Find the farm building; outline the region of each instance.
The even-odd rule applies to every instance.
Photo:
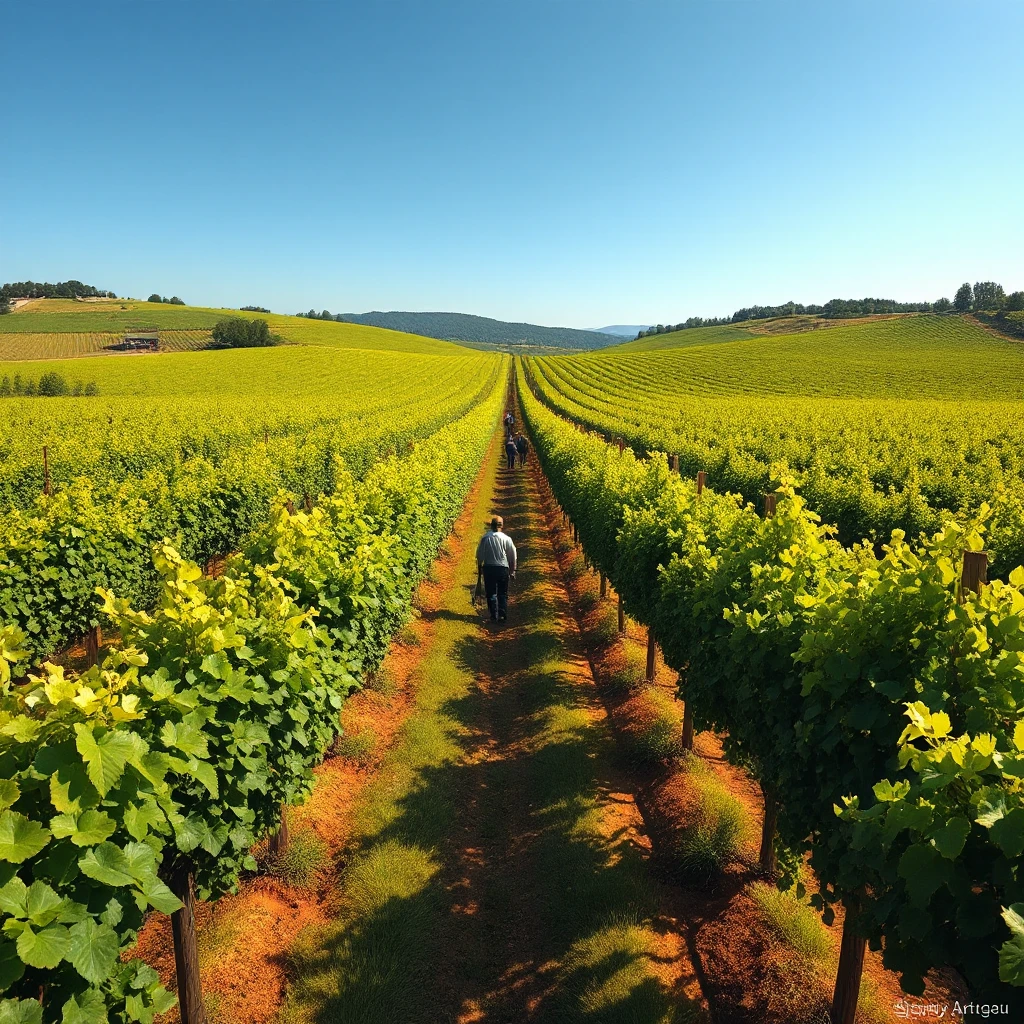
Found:
[[[155,329],[139,329],[126,331],[121,348],[126,351],[159,351],[159,331]]]

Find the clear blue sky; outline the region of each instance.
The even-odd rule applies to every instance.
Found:
[[[261,304],[286,313],[308,308],[454,310],[548,324],[589,327],[729,313],[739,305],[874,295],[909,300],[951,295],[962,280],[992,279],[1024,289],[1024,5],[1017,0],[666,2],[581,0],[434,2],[166,2],[154,3],[6,3],[0,76],[6,127],[0,149],[0,280],[77,278],[136,297],[156,291],[208,305]]]

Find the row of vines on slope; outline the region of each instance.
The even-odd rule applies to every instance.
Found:
[[[736,496],[698,488],[669,470],[664,455],[642,461],[560,419],[542,405],[520,379],[520,399],[541,463],[592,564],[612,581],[628,612],[653,632],[669,665],[680,672],[680,692],[690,724],[723,732],[727,754],[753,771],[765,795],[769,849],[774,839],[792,854],[807,851],[822,888],[814,900],[829,920],[838,901],[846,907],[840,978],[855,977],[852,988],[838,985],[833,1021],[852,1022],[864,939],[883,946],[885,965],[901,972],[906,991],[921,992],[923,973],[937,965],[955,964],[979,994],[1024,1007],[1024,886],[1020,859],[1024,849],[1024,569],[975,593],[960,588],[959,561],[982,545],[987,509],[964,527],[950,520],[929,541],[913,547],[897,532],[879,557],[871,547],[844,547],[789,486],[778,489],[775,515],[764,519]]]
[[[987,542],[999,576],[1024,561],[1024,440],[1019,403],[1006,401],[920,400],[904,390],[885,398],[829,398],[789,395],[687,394],[679,372],[697,373],[698,367],[673,367],[667,356],[661,365],[639,356],[603,356],[531,359],[526,367],[535,390],[553,410],[590,428],[622,437],[637,451],[665,451],[678,455],[684,476],[704,469],[719,487],[754,501],[788,472],[798,481],[805,501],[838,531],[842,541],[884,540],[897,528],[911,536],[938,531],[947,511],[970,515],[985,501],[992,507]],[[883,382],[876,393],[888,393]]]
[[[256,424],[250,443],[233,447],[230,434],[213,436],[208,425],[197,424],[193,433],[179,421],[177,434],[140,462],[138,475],[131,475],[132,459],[126,458],[111,478],[74,478],[52,494],[38,496],[28,508],[8,507],[0,520],[0,621],[18,625],[26,634],[25,647],[35,658],[47,656],[87,633],[99,620],[96,587],[109,588],[139,605],[150,606],[162,583],[149,555],[153,545],[167,536],[187,559],[202,563],[235,549],[254,528],[265,522],[274,495],[285,489],[297,504],[334,491],[349,471],[360,477],[387,453],[407,452],[415,442],[464,414],[485,399],[503,378],[504,362],[492,359],[483,377],[432,397],[428,383],[419,382],[424,400],[417,405],[398,405],[374,416],[342,415],[294,434],[288,424],[276,424],[276,437]],[[129,425],[121,422],[115,430],[130,435]],[[77,442],[88,449],[91,432]]]
[[[281,805],[301,801],[312,785],[312,769],[338,734],[341,703],[365,671],[378,665],[395,630],[406,619],[411,593],[458,515],[496,424],[506,386],[499,377],[482,404],[417,447],[411,459],[387,458],[359,481],[342,475],[332,493],[310,511],[289,512],[281,498],[270,521],[251,535],[216,580],[207,578],[168,543],[157,545],[154,559],[161,583],[153,611],[138,611],[128,599],[103,592],[104,611],[121,634],[121,645],[98,666],[76,676],[48,663],[24,677],[23,633],[13,625],[0,631],[3,695],[0,701],[0,1021],[24,1023],[98,1024],[110,1020],[148,1022],[174,1002],[147,965],[125,956],[150,909],[172,913],[181,947],[188,950],[191,892],[213,899],[236,885],[240,872],[254,868],[251,847],[279,825]],[[183,1021],[202,1021],[201,996],[179,969]]]

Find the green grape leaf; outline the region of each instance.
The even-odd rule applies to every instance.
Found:
[[[0,1024],[42,1024],[42,1006],[37,1000],[29,999],[20,1000],[12,999],[0,1000]]]
[[[100,984],[111,976],[118,959],[120,945],[117,933],[109,925],[101,924],[97,925],[91,918],[71,927],[71,944],[68,958],[81,976],[93,984]]]
[[[999,952],[999,976],[1001,981],[1017,986],[1024,986],[1024,903],[1018,903],[1002,910],[1002,917],[1011,933],[1011,938],[1004,943]]]
[[[0,910],[16,918],[24,918],[28,917],[27,906],[28,887],[20,877],[14,875],[0,890]]]
[[[16,863],[20,863],[40,852],[50,840],[51,834],[42,825],[17,812],[8,809],[0,813],[0,860]]]
[[[43,926],[56,918],[63,904],[62,898],[47,884],[37,880],[29,886],[26,893],[25,906],[26,917],[36,925]]]
[[[29,966],[44,969],[53,969],[66,957],[71,944],[69,930],[61,924],[52,924],[38,931],[34,931],[29,927],[22,931],[17,940],[17,951],[22,960]]]
[[[63,1005],[61,1024],[108,1024],[109,1020],[105,999],[101,991],[94,989],[89,989],[77,996],[72,997]]]
[[[942,856],[950,860],[955,860],[962,851],[971,828],[971,822],[964,816],[954,816],[929,836],[930,840]]]
[[[103,843],[86,851],[79,859],[79,866],[82,872],[89,877],[108,885],[119,887],[132,885],[134,881],[127,858],[119,847],[109,842]]]
[[[1024,808],[1015,808],[994,824],[990,830],[991,840],[1011,859],[1015,859],[1024,853]]]
[[[952,871],[951,863],[943,859],[935,848],[925,845],[913,845],[906,850],[900,859],[897,872],[905,881],[907,890],[912,902],[918,906],[924,906],[935,892],[949,879]]]
[[[976,820],[981,827],[990,828],[1005,816],[1008,811],[1008,806],[1005,791],[991,788],[985,791],[985,796],[981,798],[978,804],[978,812],[976,816]]]
[[[158,879],[139,882],[139,888],[145,897],[149,905],[161,912],[169,915],[181,909],[182,903],[173,893],[166,884]]]
[[[18,954],[16,944],[0,937],[0,992],[6,991],[23,976],[25,968],[24,962]]]
[[[91,726],[80,723],[74,727],[77,735],[76,746],[86,766],[89,779],[101,796],[105,796],[121,777],[127,764],[138,762],[147,749],[144,742],[136,733],[114,730],[105,731],[97,738]]]
[[[69,838],[74,845],[81,847],[95,845],[109,838],[117,829],[117,823],[105,813],[94,810],[87,810],[78,815],[65,814],[54,817],[49,823],[51,830],[56,838]]]
[[[17,780],[12,779],[0,779],[0,810],[6,809],[14,804],[18,799],[20,795],[20,791]]]
[[[130,803],[124,812],[123,819],[125,827],[134,840],[143,841],[153,827],[163,822],[164,816],[160,809],[155,803],[148,802],[138,806]]]

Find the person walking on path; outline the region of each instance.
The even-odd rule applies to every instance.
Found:
[[[521,467],[525,466],[526,459],[529,447],[528,441],[521,431],[516,438],[515,442],[515,446],[519,456],[519,464]]]
[[[516,460],[517,450],[516,442],[510,434],[506,442],[505,449],[508,461],[508,469],[514,469]]]
[[[498,515],[491,519],[490,528],[480,540],[477,550],[478,570],[483,576],[491,621],[507,620],[508,586],[510,578],[514,578],[517,566],[517,554],[515,545],[509,536],[503,532],[503,519]]]

